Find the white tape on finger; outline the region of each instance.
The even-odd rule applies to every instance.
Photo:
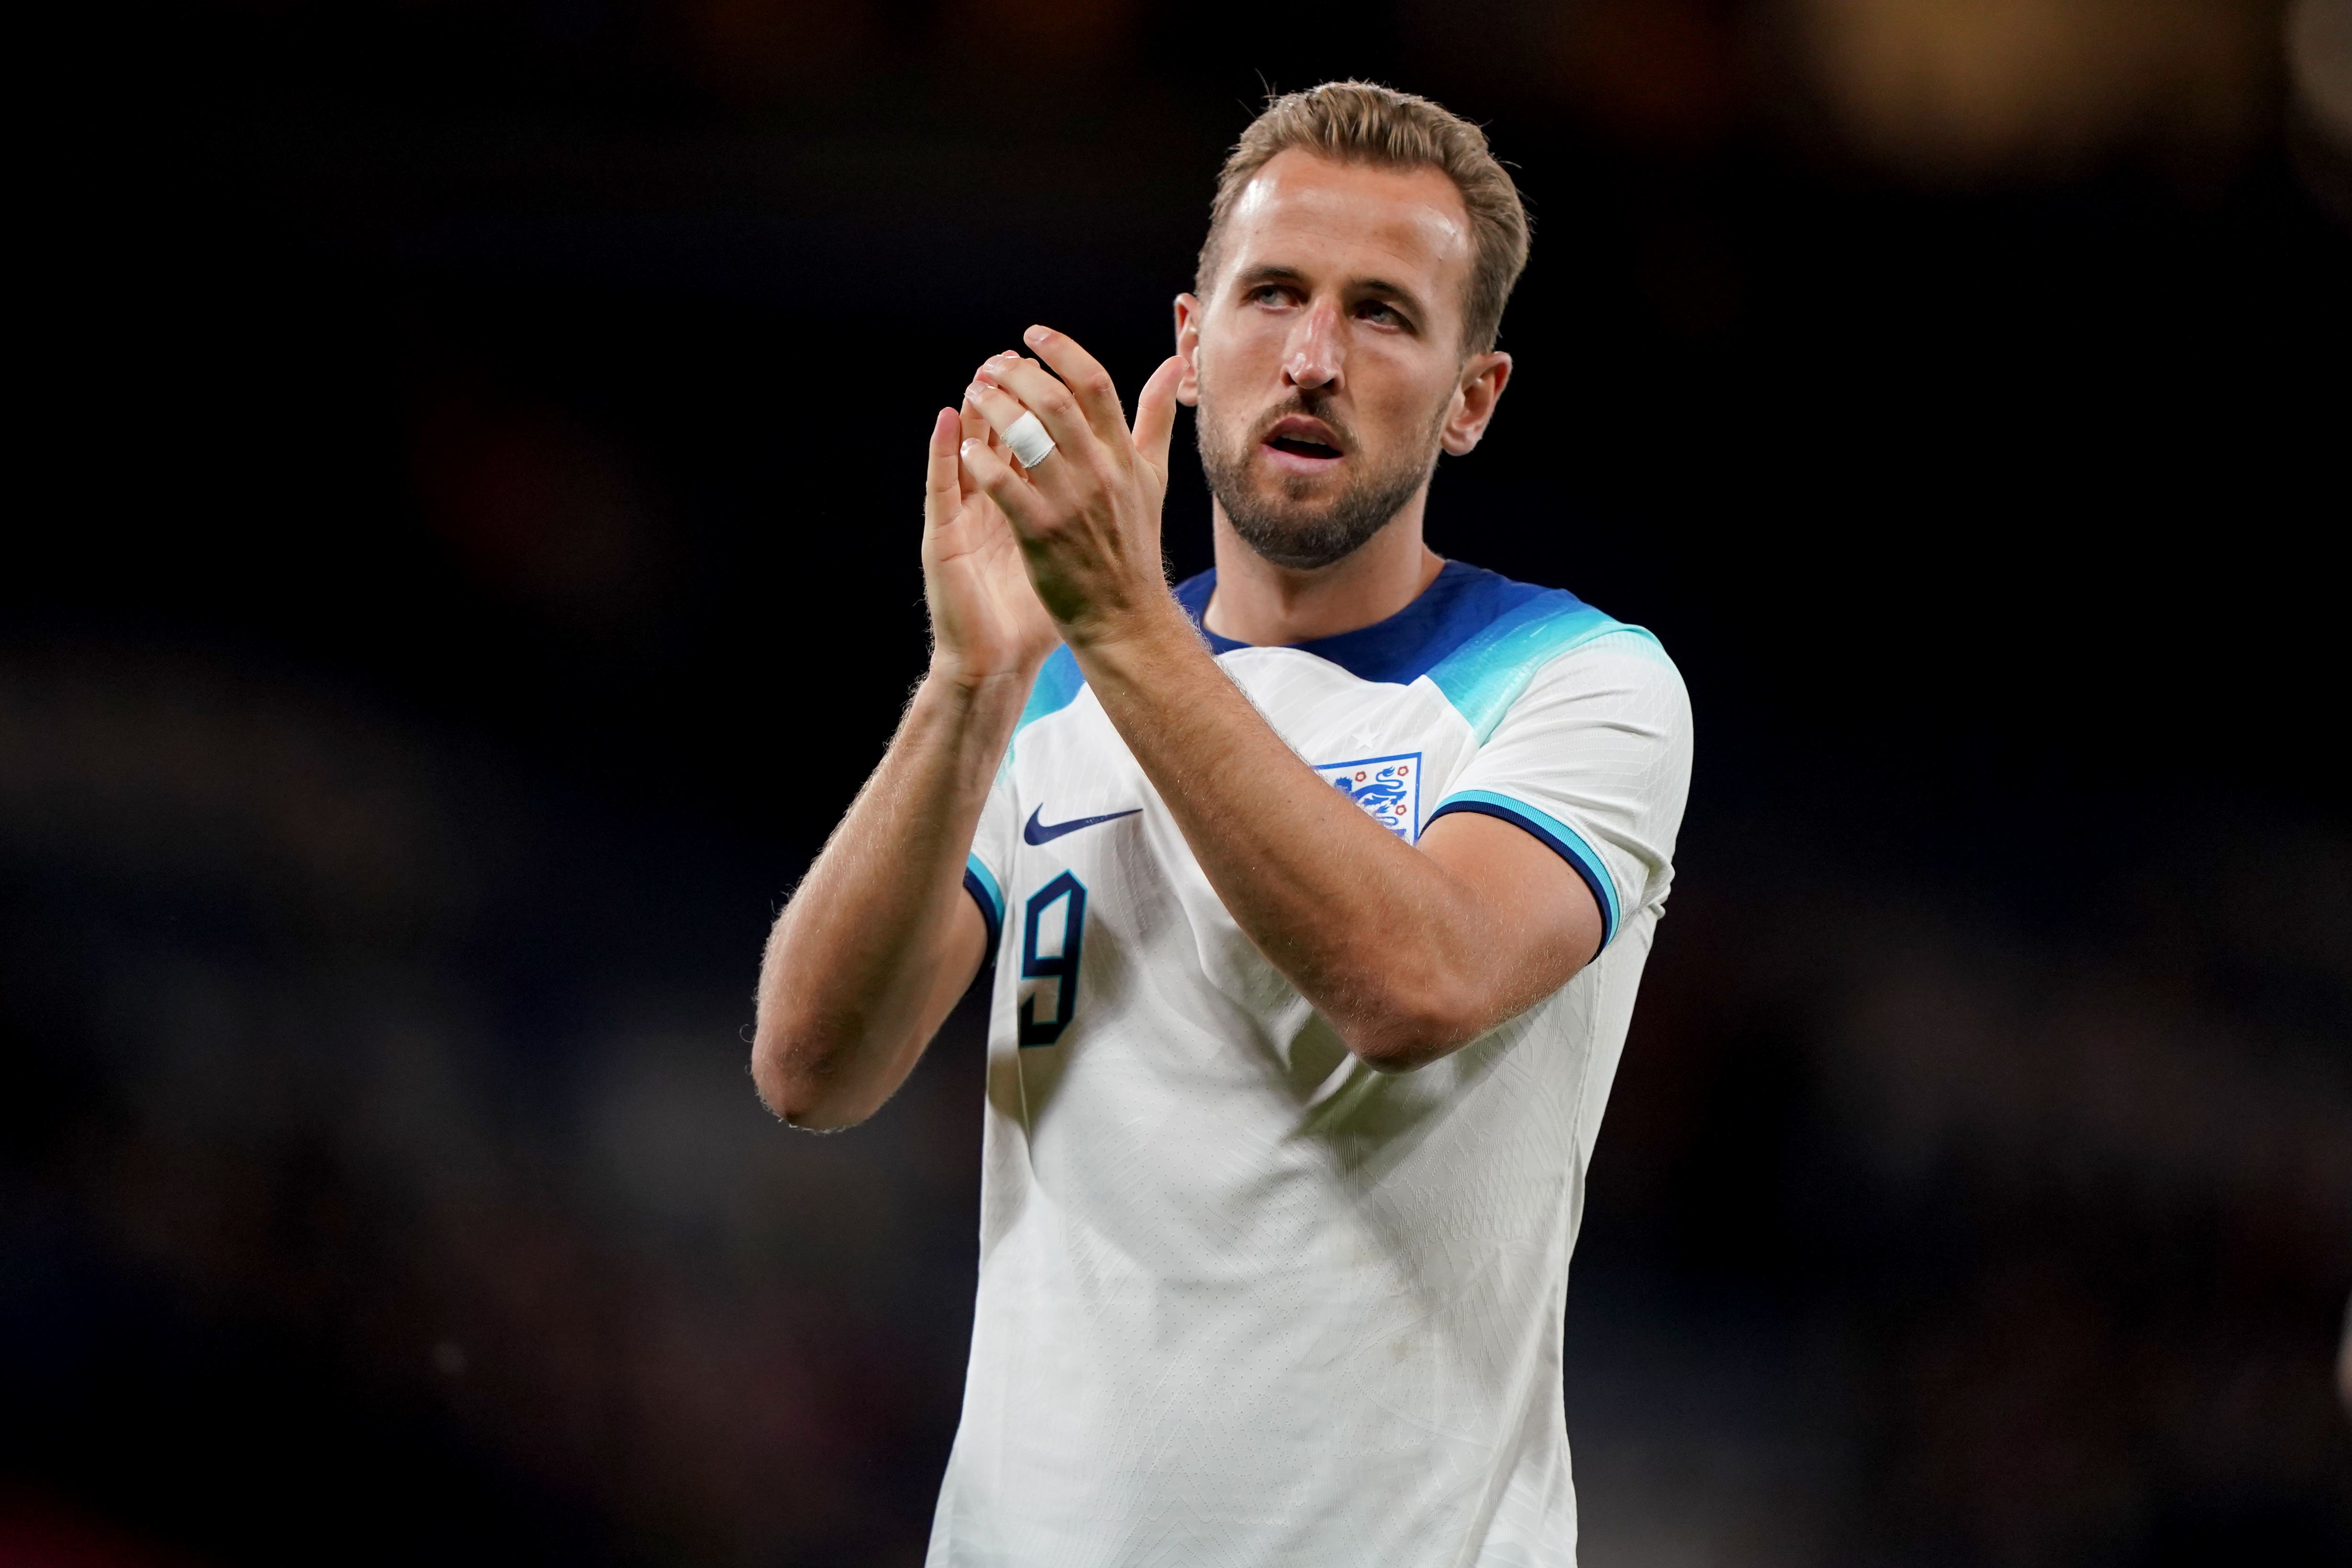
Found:
[[[1024,411],[1005,434],[1005,441],[1016,459],[1025,470],[1034,470],[1056,450],[1055,444],[1034,413]]]

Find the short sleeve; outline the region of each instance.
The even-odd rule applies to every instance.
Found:
[[[962,883],[979,908],[987,926],[987,951],[992,961],[998,949],[1004,920],[1004,889],[1009,880],[1013,847],[1018,832],[1018,815],[1013,795],[1013,772],[1009,761],[1000,768],[982,810]]]
[[[1539,668],[1503,716],[1477,754],[1453,781],[1427,820],[1465,810],[1513,822],[1564,859],[1591,890],[1602,915],[1604,948],[1636,912],[1663,902],[1672,877],[1672,855],[1687,794],[1692,752],[1692,724],[1688,696],[1678,672],[1653,639],[1629,629],[1596,637]]]

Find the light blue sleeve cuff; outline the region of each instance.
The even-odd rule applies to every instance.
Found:
[[[987,953],[992,959],[999,946],[1003,923],[1003,899],[999,883],[976,854],[968,856],[962,884],[978,905],[987,927]]]
[[[1588,885],[1603,920],[1602,948],[1613,940],[1621,923],[1620,904],[1613,880],[1598,853],[1573,829],[1538,809],[1519,800],[1486,790],[1468,789],[1447,796],[1430,814],[1429,822],[1453,812],[1470,812],[1496,818],[1517,826],[1559,855]]]

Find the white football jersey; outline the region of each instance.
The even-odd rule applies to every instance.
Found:
[[[1572,1564],[1577,1526],[1563,1415],[1561,1341],[1566,1287],[1588,1164],[1664,898],[1691,763],[1691,718],[1684,684],[1654,638],[1559,592],[1452,562],[1415,602],[1379,625],[1293,647],[1248,646],[1204,632],[1221,664],[1297,755],[1407,842],[1453,810],[1501,817],[1562,857],[1592,889],[1605,925],[1601,955],[1559,992],[1491,1033],[1419,1071],[1384,1076],[1367,1068],[1230,918],[1167,810],[1063,648],[1043,668],[980,822],[966,882],[995,939],[978,1300],[962,1416],[934,1520],[931,1568],[1349,1568]],[[1177,590],[1197,624],[1214,586],[1210,573]]]

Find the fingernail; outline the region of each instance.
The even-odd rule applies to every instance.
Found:
[[[976,381],[965,389],[965,398],[969,401],[976,403],[980,399],[984,389],[980,382]]]
[[[1049,330],[1041,325],[1033,325],[1024,334],[1024,340],[1034,345],[1041,345],[1050,338],[1051,334]]]
[[[961,456],[969,457],[981,444],[977,438],[967,438],[960,444],[959,452]]]

